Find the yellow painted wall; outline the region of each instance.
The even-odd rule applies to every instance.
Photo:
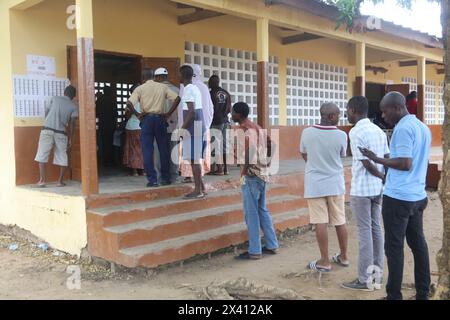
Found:
[[[51,42],[61,37],[60,31],[52,31],[43,21],[54,19],[53,15],[36,7],[38,14],[29,21],[25,18],[26,12],[13,11],[11,15],[11,24],[8,6],[12,3],[17,3],[17,1],[1,0],[0,5],[0,84],[0,135],[2,143],[0,153],[0,205],[0,224],[9,225],[16,225],[31,232],[46,241],[53,247],[68,253],[80,255],[81,251],[87,244],[85,201],[83,197],[67,197],[33,191],[15,187],[14,124],[11,75],[15,73],[26,73],[26,53],[52,55],[57,57],[58,76],[66,76],[65,58],[64,47],[66,39],[60,49]],[[26,125],[37,123],[40,121],[33,120]],[[47,37],[45,32],[52,35]],[[10,37],[10,26],[12,31]],[[41,31],[35,33],[36,29]]]
[[[16,225],[31,232],[48,243],[53,248],[75,255],[80,255],[82,249],[87,246],[87,237],[86,216],[85,199],[81,196],[64,196],[17,187],[12,191],[12,196],[9,200],[9,210],[5,211],[0,214],[0,224],[9,225]]]

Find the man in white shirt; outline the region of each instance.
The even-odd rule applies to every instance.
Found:
[[[384,265],[384,238],[381,225],[382,221],[381,217],[383,184],[385,177],[384,167],[375,163],[362,155],[360,148],[365,148],[371,150],[379,157],[387,157],[389,153],[387,138],[385,133],[368,119],[369,104],[365,97],[359,96],[351,99],[347,107],[348,121],[355,126],[350,132],[350,143],[353,156],[351,193],[351,210],[357,222],[359,237],[359,254],[358,279],[342,285],[344,288],[363,291],[372,291],[380,288],[382,273]]]

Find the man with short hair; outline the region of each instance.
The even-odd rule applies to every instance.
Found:
[[[249,247],[248,251],[237,256],[236,259],[243,260],[256,260],[261,259],[263,253],[272,255],[276,254],[279,246],[272,219],[267,207],[266,202],[267,183],[269,179],[270,158],[272,157],[274,150],[274,146],[269,136],[265,134],[259,126],[248,119],[249,111],[249,106],[243,102],[239,102],[233,106],[232,118],[234,122],[239,123],[239,128],[244,131],[245,135],[244,139],[240,142],[244,149],[244,156],[245,160],[241,167],[241,185],[244,209],[245,220],[247,225],[249,240]],[[262,247],[260,233],[262,228],[266,245]]]
[[[350,100],[347,107],[348,121],[355,126],[350,130],[350,144],[353,157],[351,191],[351,209],[357,223],[359,239],[359,251],[358,278],[351,282],[342,284],[344,288],[363,291],[372,291],[381,287],[381,279],[384,266],[384,237],[381,225],[382,221],[381,215],[383,182],[385,178],[384,166],[376,164],[361,154],[359,148],[366,148],[372,150],[380,158],[388,157],[389,151],[386,133],[368,119],[369,105],[368,100],[364,97],[358,95]],[[374,279],[376,283],[373,285]]]
[[[304,196],[308,203],[311,223],[316,225],[316,235],[321,255],[320,259],[309,263],[307,267],[312,270],[323,272],[330,272],[332,268],[328,254],[328,224],[335,226],[339,242],[340,253],[333,256],[332,261],[340,266],[349,267],[347,256],[348,235],[346,226],[345,207],[345,187],[344,170],[342,158],[346,156],[347,144],[347,134],[337,128],[340,116],[340,109],[333,103],[326,103],[320,108],[321,118],[320,124],[304,130],[301,138],[300,151],[306,163],[305,173]]]
[[[390,146],[391,151],[389,159],[382,158],[366,148],[361,149],[362,155],[379,164],[383,165],[389,169],[387,175],[384,193],[382,212],[385,230],[385,248],[389,273],[386,289],[388,300],[403,300],[401,289],[402,285],[404,261],[404,243],[405,237],[414,257],[416,300],[427,300],[429,297],[431,280],[428,248],[423,229],[423,213],[427,206],[428,200],[425,188],[431,144],[431,134],[430,129],[413,115],[409,114],[406,105],[405,97],[399,92],[390,92],[382,99],[380,106],[385,120],[389,125],[395,126]]]
[[[144,77],[146,82],[135,90],[127,103],[127,107],[135,114],[134,104],[140,103],[142,113],[138,114],[141,120],[141,141],[143,152],[144,162],[144,166],[148,181],[147,187],[159,187],[158,179],[154,166],[153,156],[154,150],[153,144],[156,139],[159,148],[160,154],[162,185],[171,185],[170,174],[170,166],[168,145],[167,136],[167,124],[165,116],[166,100],[169,99],[175,100],[179,99],[176,93],[169,89],[162,81],[161,75],[155,76],[155,81],[151,80],[152,75],[149,70],[144,70]]]
[[[220,79],[217,75],[213,75],[209,80],[209,85],[211,97],[214,107],[214,114],[211,129],[215,129],[217,134],[219,132],[222,134],[218,137],[218,143],[216,143],[216,149],[213,155],[218,163],[215,163],[215,170],[210,173],[214,175],[224,175],[228,174],[228,170],[226,161],[227,155],[227,132],[230,127],[228,116],[231,111],[231,96],[227,91],[220,87]]]
[[[48,163],[50,153],[54,146],[54,164],[60,167],[60,174],[57,187],[61,187],[65,186],[64,179],[64,175],[68,165],[68,157],[67,150],[72,144],[75,122],[78,117],[78,107],[72,101],[76,95],[76,89],[72,85],[65,88],[64,97],[53,97],[45,107],[45,121],[40,136],[38,149],[35,161],[39,163],[40,179],[37,186],[41,188],[46,187],[45,164]]]

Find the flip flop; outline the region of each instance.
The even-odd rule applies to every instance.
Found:
[[[203,194],[196,195],[198,196],[193,196],[187,195],[182,198],[185,200],[201,199],[205,198],[205,194],[201,193]]]
[[[343,263],[341,259],[339,252],[338,254],[334,255],[332,258],[332,262],[333,262],[338,265],[342,267],[349,267],[350,265],[350,263]]]
[[[317,265],[318,261],[317,259],[317,261],[313,261],[308,264],[307,267],[308,269],[320,272],[327,273],[331,272],[332,270],[331,268],[327,268],[321,267]]]

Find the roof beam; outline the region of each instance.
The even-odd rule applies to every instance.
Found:
[[[285,6],[267,7],[263,1],[221,0],[175,0],[177,2],[194,6],[242,18],[255,20],[259,18],[265,18],[269,19],[271,25],[299,30],[333,39],[352,43],[363,42],[369,47],[398,54],[410,56],[411,58],[426,57],[427,60],[443,62],[443,53],[442,49],[428,49],[424,47],[424,43],[419,43],[414,41],[401,35],[385,37],[381,31],[366,33],[356,33],[350,34],[343,28],[336,30],[336,22],[326,18],[310,13],[305,10],[298,10]],[[306,0],[294,0],[296,2],[304,4]],[[316,1],[307,0],[309,3],[316,3]]]
[[[399,66],[402,67],[417,66],[417,60],[410,60],[406,61],[399,61]],[[426,61],[426,64],[430,65],[433,64],[441,64],[436,62],[430,61]]]
[[[16,0],[11,3],[11,7],[10,8],[15,10],[19,10],[23,11],[28,9],[44,1],[45,0]]]
[[[217,12],[201,9],[195,9],[197,10],[193,13],[187,14],[180,16],[178,16],[178,24],[181,25],[212,18],[224,15],[223,13]]]
[[[282,44],[285,45],[302,42],[314,40],[323,38],[324,37],[308,33],[302,33],[304,34],[300,34],[286,37],[282,38]]]

